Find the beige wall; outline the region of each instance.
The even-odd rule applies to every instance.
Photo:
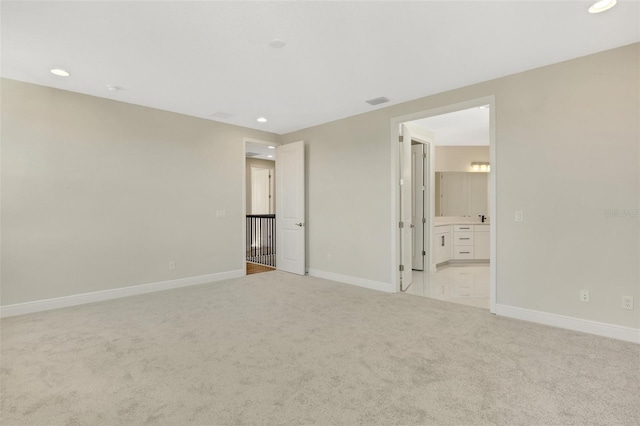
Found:
[[[275,182],[275,161],[270,160],[266,160],[251,158],[246,158],[246,174],[245,178],[246,184],[246,210],[247,214],[251,214],[252,208],[252,193],[251,170],[251,166],[254,166],[262,168],[269,168],[273,169],[272,178],[272,182]],[[275,184],[274,187],[274,194],[272,194],[273,200],[273,205],[275,210]]]
[[[283,135],[283,143],[301,140],[307,141],[308,217],[308,266],[312,269],[382,282],[390,282],[392,237],[390,228],[391,206],[390,122],[392,118],[495,94],[496,114],[496,164],[491,167],[497,172],[497,211],[491,217],[497,225],[497,271],[498,303],[506,305],[630,327],[640,328],[638,307],[633,311],[621,309],[621,295],[630,295],[640,301],[639,239],[640,221],[637,215],[613,217],[606,213],[614,209],[639,209],[639,126],[639,43],[629,46],[447,92]],[[590,289],[591,303],[579,303],[578,298],[580,288]],[[524,223],[514,223],[514,210],[524,210]]]
[[[175,279],[243,269],[242,212],[242,176],[245,172],[243,137],[277,141],[277,135],[138,106],[10,80],[2,80],[2,271],[1,304],[6,305]],[[226,218],[215,218],[218,210],[226,210]],[[176,261],[176,269],[169,272],[169,261]]]
[[[435,146],[435,172],[472,172],[471,162],[489,162],[489,146]]]
[[[498,211],[491,218],[497,226],[498,303],[636,328],[640,327],[638,311],[640,272],[640,220],[637,215],[617,216],[609,212],[638,209],[640,188],[639,123],[639,44],[621,48],[424,98],[279,136],[166,112],[2,79],[2,305],[240,269],[242,265],[242,209],[243,137],[288,142],[306,140],[308,265],[312,269],[380,282],[391,282],[391,166],[390,119],[494,94],[496,101],[496,161]],[[620,309],[621,295],[635,296],[636,310]],[[591,290],[591,303],[577,302],[580,288]],[[524,210],[524,223],[513,222],[514,210]],[[215,219],[217,210],[226,210],[228,217]],[[176,260],[177,270],[168,272],[168,262]]]

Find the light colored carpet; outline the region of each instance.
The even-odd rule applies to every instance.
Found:
[[[170,425],[357,424],[377,425],[450,424],[601,424],[640,424],[640,346],[619,341],[492,316],[484,310],[403,294],[391,295],[319,279],[269,272],[234,280],[5,319],[1,323],[2,425],[109,425],[152,424]]]

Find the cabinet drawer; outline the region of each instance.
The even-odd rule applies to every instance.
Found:
[[[469,245],[472,246],[474,245],[474,233],[472,232],[456,232],[455,231],[453,241],[454,239],[454,246],[465,246]]]
[[[454,229],[454,232],[473,232],[474,230],[474,225],[453,225]]]
[[[474,248],[471,246],[455,246],[453,252],[453,258],[456,259],[474,259]]]
[[[490,230],[490,225],[486,224],[484,225],[474,225],[475,231],[476,232],[489,232]]]

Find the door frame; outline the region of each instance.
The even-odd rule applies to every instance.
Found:
[[[423,204],[426,208],[423,213],[426,221],[423,225],[423,245],[426,249],[427,253],[423,260],[423,273],[431,272],[433,255],[433,245],[432,236],[433,218],[435,215],[435,204],[432,199],[431,195],[435,192],[435,174],[434,170],[435,164],[435,136],[424,134],[414,134],[412,140],[423,145],[424,150],[427,155],[426,159],[423,163],[423,171],[426,178]],[[421,129],[415,129],[414,132],[420,132]]]
[[[241,156],[242,165],[241,170],[242,170],[241,206],[241,247],[240,251],[242,262],[242,267],[243,275],[246,275],[246,234],[247,196],[246,185],[247,187],[246,172],[246,146],[247,142],[270,146],[278,146],[282,144],[280,142],[260,140],[243,136],[242,141],[242,158]],[[274,170],[275,168],[275,163],[277,160],[277,156],[274,160]]]
[[[407,122],[486,105],[490,106],[490,142],[489,146],[491,167],[489,176],[490,194],[490,306],[490,313],[495,314],[498,287],[497,282],[497,253],[496,238],[498,225],[496,179],[498,166],[496,162],[496,124],[495,95],[491,95],[457,103],[420,111],[405,115],[394,117],[390,120],[390,167],[391,173],[390,183],[391,193],[390,202],[391,214],[390,229],[392,238],[391,243],[391,282],[394,292],[400,292],[399,266],[401,261],[400,256],[399,207],[400,197],[398,184],[400,179],[398,143],[400,134],[400,125]],[[433,210],[431,210],[429,221],[431,227],[433,223]]]

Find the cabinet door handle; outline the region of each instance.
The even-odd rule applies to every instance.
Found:
[[[467,229],[467,230],[471,228],[467,227],[461,227],[458,229]]]
[[[442,246],[444,247],[445,245],[445,236],[443,235],[440,237],[442,238],[441,245]]]
[[[470,254],[470,252],[466,251],[462,251],[458,253],[462,254]]]
[[[470,240],[470,238],[461,238],[463,237],[459,238],[461,240]]]

